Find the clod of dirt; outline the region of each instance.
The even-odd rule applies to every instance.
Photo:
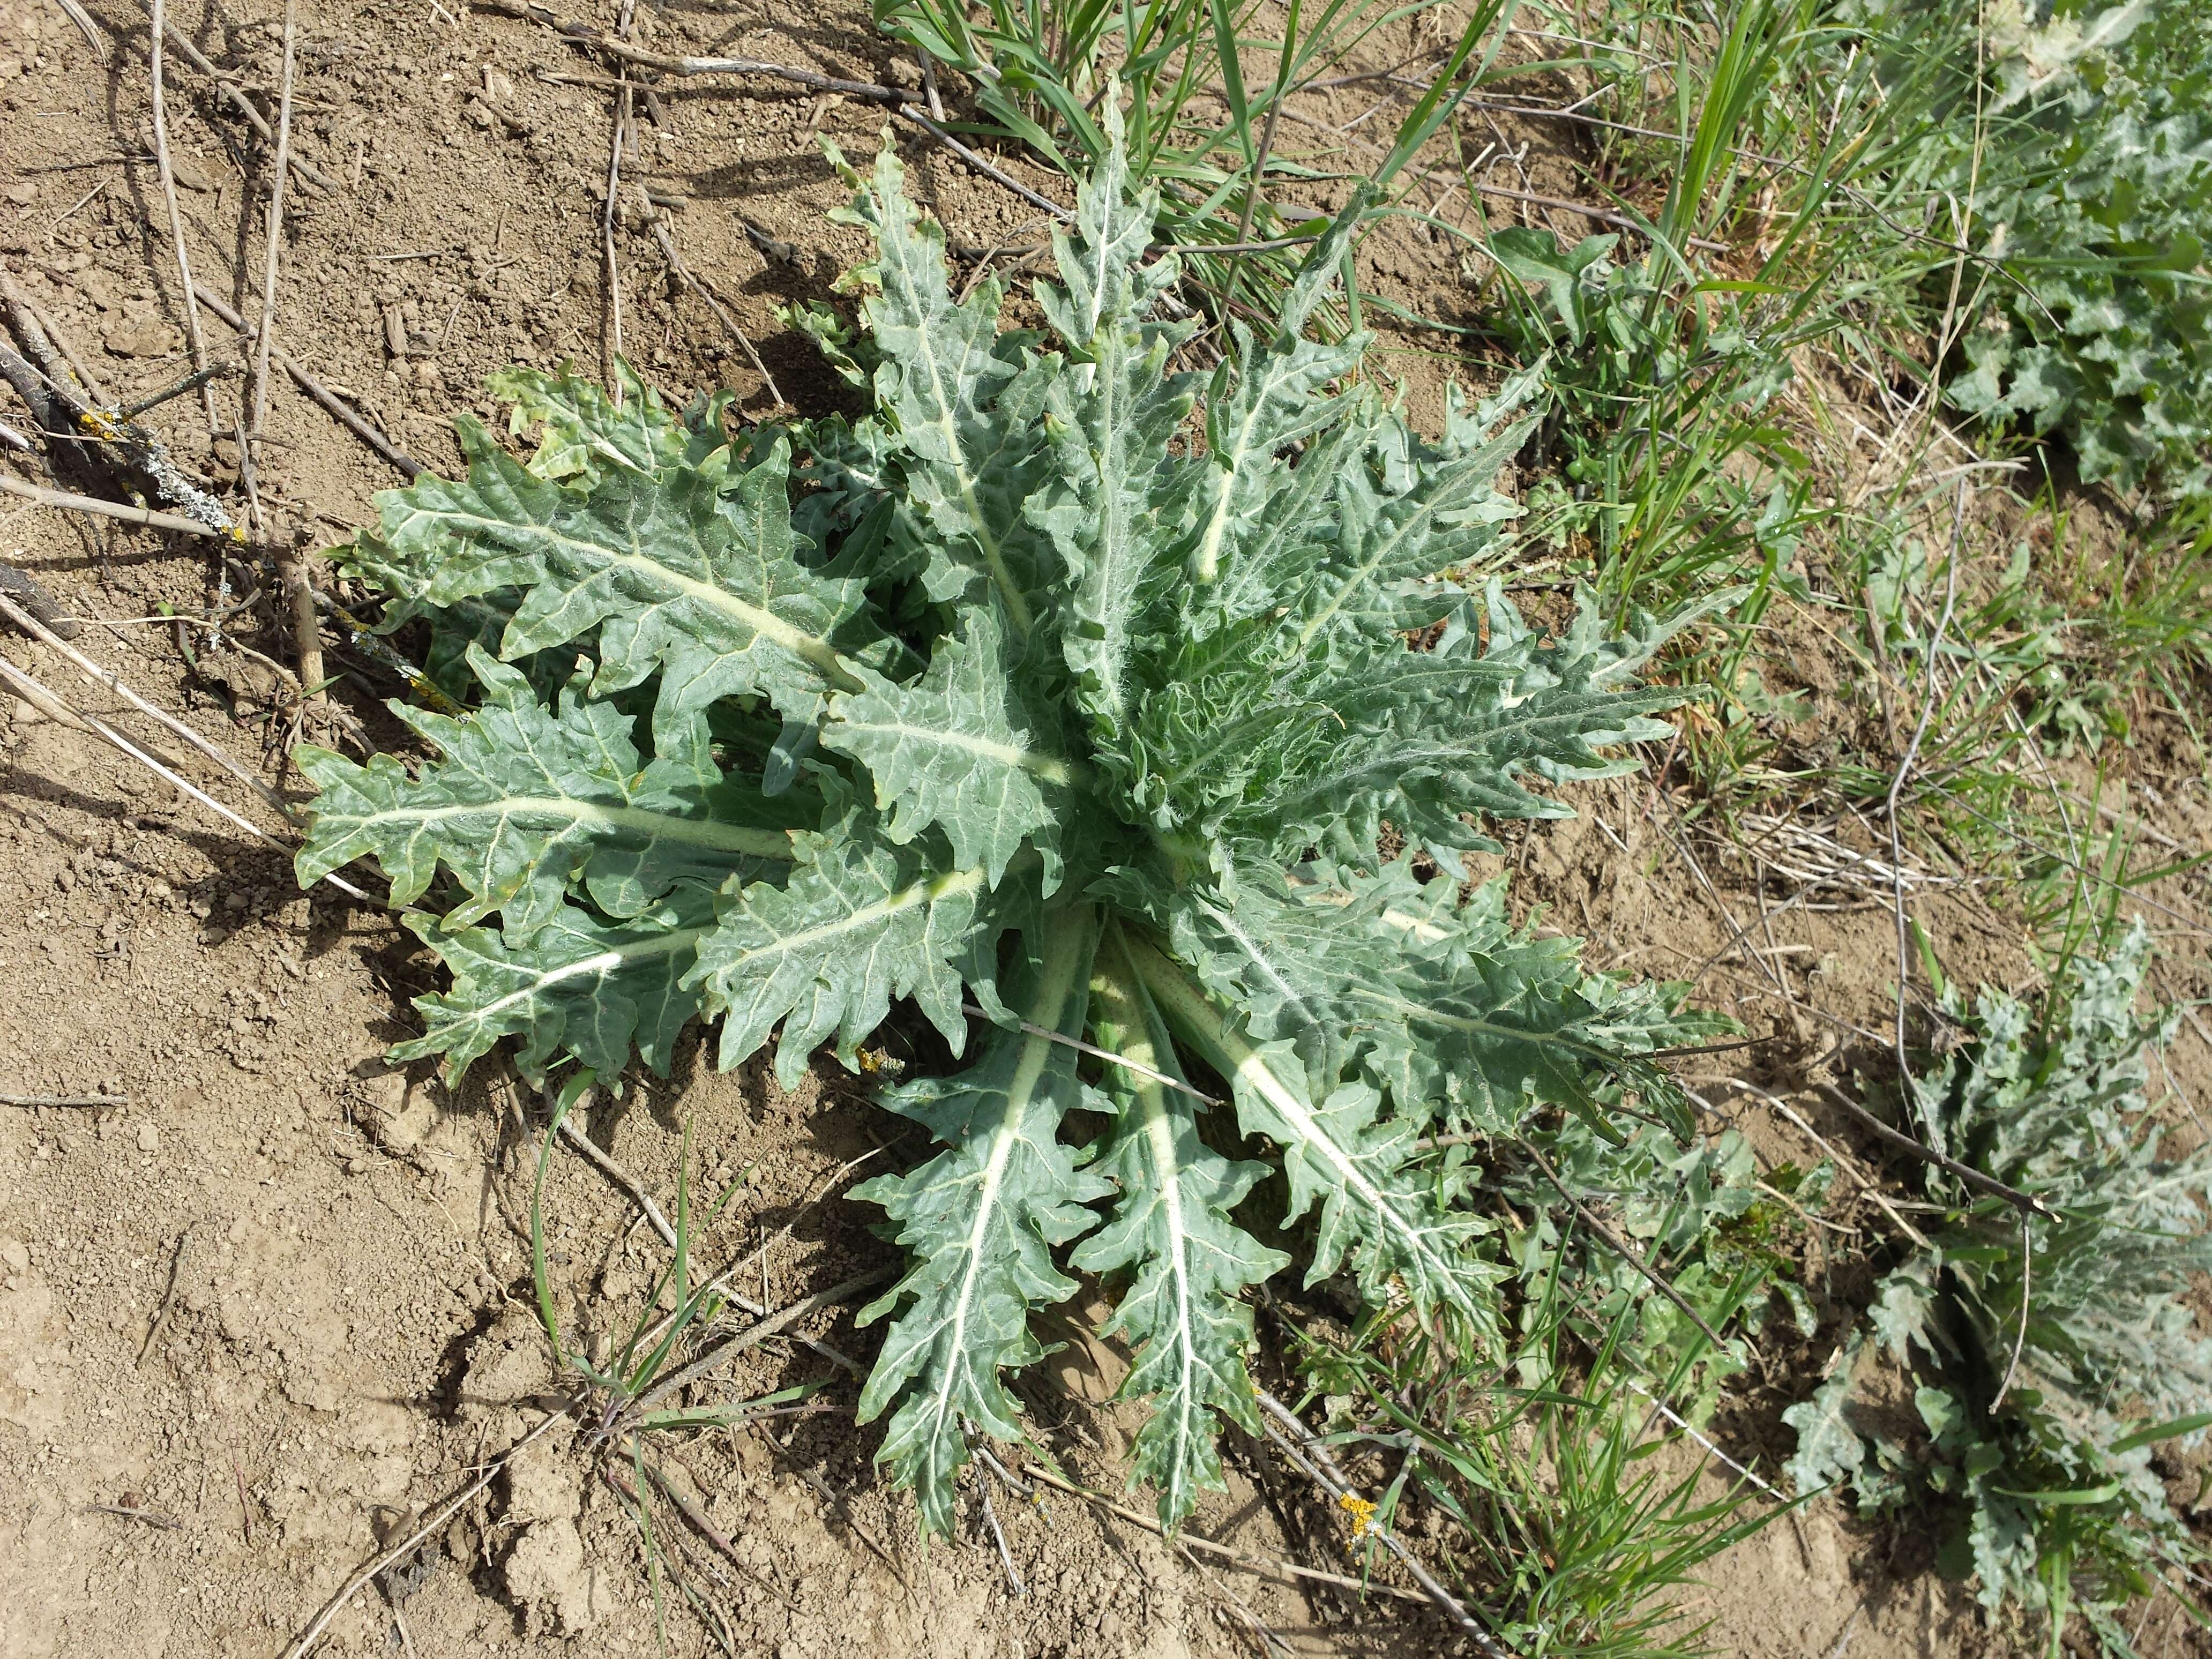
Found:
[[[506,1469],[507,1516],[512,1522],[526,1525],[557,1522],[573,1522],[580,1512],[582,1495],[580,1479],[567,1446],[551,1435],[529,1443],[509,1462]]]
[[[522,1610],[532,1631],[576,1634],[588,1630],[607,1607],[597,1571],[586,1565],[582,1540],[573,1520],[543,1521],[528,1528],[514,1545],[505,1564],[504,1578],[509,1595]]]
[[[440,1547],[435,1539],[423,1540],[380,1574],[377,1580],[389,1603],[396,1607],[418,1592],[434,1573],[440,1559]],[[398,1540],[411,1534],[420,1516],[412,1507],[396,1511],[375,1528],[378,1544],[387,1548]]]
[[[438,1117],[437,1103],[429,1087],[411,1087],[407,1074],[373,1061],[361,1070],[370,1107],[364,1115],[364,1126],[374,1141],[395,1156],[404,1157],[413,1152],[435,1127]]]
[[[103,337],[108,354],[121,358],[164,358],[178,353],[183,345],[182,337],[174,330],[157,321],[126,321],[108,331]]]
[[[1130,1369],[1130,1358],[1117,1340],[1099,1338],[1095,1333],[1112,1312],[1103,1297],[1094,1296],[1077,1311],[1081,1322],[1068,1321],[1056,1333],[1060,1344],[1044,1364],[1044,1377],[1077,1407],[1079,1435],[1095,1437],[1101,1449],[1111,1457],[1125,1456],[1144,1420],[1143,1411],[1133,1403],[1117,1403],[1117,1394]]]
[[[518,1405],[549,1390],[554,1380],[545,1349],[543,1329],[527,1309],[514,1304],[504,1310],[490,1328],[469,1346],[459,1401],[460,1414],[465,1420]]]

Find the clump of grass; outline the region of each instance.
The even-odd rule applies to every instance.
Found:
[[[1069,0],[1018,5],[994,0],[982,15],[957,0],[876,0],[875,20],[887,33],[969,81],[981,118],[961,130],[1020,144],[1073,179],[1091,177],[1112,148],[1103,102],[1125,112],[1127,162],[1133,179],[1159,189],[1154,235],[1182,251],[1187,278],[1220,310],[1257,319],[1273,314],[1328,210],[1293,198],[1352,179],[1282,118],[1292,95],[1323,88],[1358,49],[1393,26],[1411,21],[1417,33],[1443,18],[1440,0],[1392,6],[1372,0],[1296,0],[1285,9],[1251,0],[1160,0],[1140,9]],[[1431,82],[1401,117],[1371,181],[1386,190],[1493,64],[1504,39],[1504,0],[1479,0],[1455,36],[1446,22],[1436,38],[1452,42]],[[1357,329],[1358,293],[1348,285],[1346,307],[1329,327]]]
[[[1372,1460],[1382,1472],[1376,1520],[1401,1530],[1433,1516],[1443,1565],[1503,1644],[1529,1659],[1553,1653],[1683,1659],[1708,1650],[1680,1602],[1700,1567],[1782,1513],[1779,1507],[1752,1508],[1747,1481],[1709,1489],[1703,1458],[1689,1466],[1654,1457],[1678,1441],[1665,1402],[1697,1393],[1696,1371],[1707,1355],[1698,1337],[1654,1369],[1636,1358],[1644,1339],[1636,1306],[1594,1307],[1571,1246],[1540,1251],[1511,1343],[1477,1357],[1454,1351],[1419,1320],[1379,1315],[1334,1337],[1317,1323],[1293,1332],[1310,1398],[1322,1403],[1339,1455]]]
[[[821,1384],[802,1384],[754,1397],[696,1405],[686,1398],[734,1356],[738,1343],[728,1340],[701,1349],[728,1303],[716,1279],[700,1281],[693,1265],[693,1246],[702,1232],[715,1226],[744,1182],[733,1182],[699,1214],[695,1214],[690,1181],[690,1133],[685,1127],[669,1258],[619,1339],[597,1360],[563,1330],[549,1267],[544,1188],[553,1152],[570,1116],[597,1084],[595,1073],[578,1068],[553,1097],[552,1110],[540,1146],[530,1213],[532,1280],[539,1317],[559,1375],[580,1392],[578,1451],[590,1473],[614,1494],[636,1529],[647,1566],[661,1648],[666,1651],[666,1588],[672,1583],[728,1654],[738,1652],[732,1625],[697,1558],[702,1544],[740,1566],[728,1544],[667,1474],[659,1446],[687,1436],[761,1420],[818,1393]],[[672,1528],[665,1517],[672,1508],[680,1524]]]

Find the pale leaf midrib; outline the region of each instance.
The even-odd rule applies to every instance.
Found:
[[[986,874],[981,867],[919,880],[883,898],[833,920],[788,934],[780,933],[756,946],[744,948],[716,969],[725,975],[742,965],[775,956],[787,955],[856,931],[863,931],[922,903],[933,903],[959,892],[981,886]]]
[[[1351,1156],[1330,1135],[1310,1110],[1275,1076],[1259,1051],[1241,1042],[1224,1028],[1221,1038],[1238,1075],[1264,1097],[1304,1144],[1320,1152],[1345,1186],[1358,1195],[1370,1212],[1377,1216],[1413,1255],[1427,1262],[1451,1299],[1473,1310],[1452,1266],[1437,1257],[1425,1236],[1401,1213],[1396,1205],[1361,1171]]]
[[[1572,711],[1548,710],[1532,698],[1513,707],[1531,708],[1529,714],[1483,726],[1462,738],[1434,740],[1420,743],[1407,740],[1301,781],[1292,802],[1304,802],[1337,793],[1376,772],[1404,773],[1430,763],[1462,763],[1483,756],[1500,737],[1522,738],[1540,726],[1573,720]],[[1635,719],[1648,711],[1626,706],[1628,699],[1621,699],[1619,714]],[[1514,782],[1501,767],[1497,776],[1501,782]],[[1574,735],[1589,741],[1580,727]],[[1599,694],[1610,702],[1613,694]]]
[[[1189,1278],[1188,1238],[1183,1219],[1183,1200],[1174,1125],[1169,1115],[1162,1086],[1150,1079],[1139,1079],[1137,1094],[1146,1115],[1145,1132],[1151,1146],[1167,1243],[1167,1268],[1173,1286],[1176,1324],[1173,1334],[1179,1382],[1173,1395],[1174,1422],[1171,1433],[1179,1453],[1172,1463],[1172,1498],[1180,1504],[1186,1460],[1181,1450],[1196,1437],[1193,1419],[1198,1410],[1196,1340]],[[1144,1052],[1131,1055],[1150,1064],[1156,1059],[1148,1042],[1139,1045]]]
[[[787,832],[759,830],[714,820],[673,817],[633,806],[611,806],[563,796],[509,796],[489,801],[427,807],[388,809],[337,821],[362,827],[382,825],[416,826],[489,815],[506,817],[532,815],[568,818],[580,824],[634,832],[651,842],[673,842],[720,851],[786,861],[792,858],[790,838]]]
[[[529,983],[465,1014],[466,1018],[481,1025],[515,1004],[538,996],[561,984],[578,978],[604,975],[641,962],[672,954],[695,945],[713,931],[710,925],[671,931],[613,947],[552,969],[540,971]]]
[[[1346,988],[1347,998],[1387,1010],[1410,1022],[1418,1021],[1471,1036],[1498,1038],[1522,1043],[1559,1046],[1587,1057],[1601,1060],[1613,1059],[1603,1048],[1563,1030],[1540,1030],[1498,1024],[1476,1017],[1451,1014],[1425,1004],[1355,985]]]
[[[1310,647],[1315,636],[1330,621],[1354,592],[1364,586],[1394,550],[1413,538],[1418,527],[1424,532],[1440,510],[1437,500],[1445,493],[1445,485],[1440,483],[1415,504],[1415,509],[1390,531],[1370,557],[1356,568],[1318,614],[1302,629],[1298,640],[1301,651]]]
[[[934,424],[939,429],[951,459],[946,465],[951,471],[991,579],[1001,594],[1010,623],[1018,636],[1026,638],[1033,623],[1026,599],[1014,580],[999,541],[992,535],[977,496],[976,483],[958,427],[934,342],[934,331],[927,319],[914,331],[918,349],[923,357],[938,413]]]
[[[858,720],[842,714],[836,718],[836,726],[846,733],[881,735],[898,742],[936,748],[958,750],[1027,772],[1047,782],[1064,787],[1078,784],[1082,770],[1078,764],[1046,752],[1033,750],[951,728],[911,725],[908,723]]]
[[[983,1267],[986,1238],[1000,1210],[999,1199],[1008,1163],[1025,1136],[1028,1115],[1052,1057],[1053,1041],[1049,1036],[1032,1033],[1025,1036],[1012,1074],[1005,1089],[1001,1113],[985,1161],[973,1220],[963,1246],[965,1257],[952,1311],[947,1322],[956,1363],[943,1367],[943,1380],[933,1392],[930,1411],[939,1423],[957,1412],[951,1393],[966,1355],[964,1334]],[[1031,1009],[1032,1023],[1044,1030],[1057,1030],[1073,988],[1074,970],[1085,953],[1073,949],[1066,939],[1056,935],[1048,945],[1043,980]]]
[[[1139,970],[1164,1002],[1180,1006],[1208,1043],[1218,1050],[1227,1072],[1257,1092],[1275,1111],[1301,1144],[1318,1152],[1346,1188],[1401,1241],[1414,1258],[1427,1264],[1445,1288],[1445,1295],[1472,1314],[1473,1304],[1451,1265],[1438,1259],[1428,1240],[1374,1184],[1287,1085],[1276,1077],[1261,1052],[1231,1030],[1223,1014],[1183,978],[1182,971],[1164,957],[1138,963]]]

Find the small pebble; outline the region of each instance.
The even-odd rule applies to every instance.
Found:
[[[140,1121],[137,1133],[137,1142],[139,1151],[150,1155],[159,1151],[159,1132],[156,1124],[149,1120]]]

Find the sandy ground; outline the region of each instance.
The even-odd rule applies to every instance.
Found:
[[[116,1104],[0,1110],[0,1656],[276,1654],[358,1565],[533,1424],[550,1378],[531,1301],[526,1226],[536,1152],[519,1083],[487,1065],[459,1094],[380,1060],[433,970],[382,912],[295,888],[285,855],[212,818],[89,737],[15,702],[0,714],[0,1094],[112,1097]],[[279,342],[428,466],[454,465],[447,420],[502,362],[598,362],[609,310],[596,226],[611,131],[604,71],[541,26],[503,15],[316,3],[301,7],[296,149],[333,187],[294,186],[281,290]],[[746,1354],[730,1378],[740,1396],[829,1378],[836,1407],[694,1442],[672,1471],[729,1552],[695,1547],[735,1650],[799,1659],[836,1654],[1146,1656],[1462,1651],[1425,1606],[1245,1569],[1172,1547],[1075,1498],[996,1493],[1005,1562],[976,1504],[961,1540],[922,1549],[908,1502],[878,1482],[835,1364],[781,1339]],[[1808,1156],[1725,1074],[1786,1091],[1835,1040],[1883,1020],[1894,967],[1886,908],[1795,908],[1741,938],[1765,902],[1747,861],[1679,816],[1686,799],[1641,776],[1582,792],[1582,818],[1514,835],[1517,891],[1619,968],[1699,982],[1762,1043],[1698,1085],[1777,1159]],[[47,0],[0,0],[0,260],[118,398],[172,381],[185,365],[182,309],[149,149],[144,16],[119,0],[94,7],[110,50],[100,62]],[[670,246],[714,292],[790,401],[817,411],[848,395],[775,307],[817,298],[862,252],[816,137],[871,150],[875,111],[798,90],[673,82],[643,104],[623,176],[664,204]],[[331,1625],[337,1652],[652,1652],[656,1620],[637,1532],[568,1438],[549,1436]],[[715,1074],[691,1048],[674,1077],[592,1115],[589,1133],[667,1202],[688,1123],[696,1173],[747,1182],[702,1259],[739,1261],[759,1302],[781,1307],[890,1259],[839,1188],[914,1150],[830,1060],[793,1095],[758,1070]],[[210,565],[196,549],[9,501],[0,512],[0,552],[88,619],[79,646],[241,762],[287,787],[268,664],[137,620],[206,604]],[[1928,1568],[1926,1541],[1816,1505],[1717,1562],[1687,1605],[1722,1652],[1879,1656],[2008,1650]],[[191,253],[200,280],[249,316],[258,311],[260,151],[173,52],[168,116]],[[756,415],[775,400],[728,327],[681,286],[633,194],[616,236],[628,353],[672,392],[733,385]],[[278,530],[323,547],[342,539],[396,472],[282,381],[273,391],[258,488]],[[567,1157],[550,1170],[551,1258],[569,1318],[600,1340],[639,1306],[657,1249],[624,1194]],[[855,7],[641,9],[638,38],[659,50],[751,54],[873,81],[905,75]],[[1268,1559],[1355,1573],[1348,1523],[1264,1445],[1229,1436],[1230,1492],[1202,1508],[1193,1534]],[[1098,1487],[1120,1489],[1128,1425],[1107,1405],[1123,1358],[1081,1340],[1020,1383],[1037,1439]],[[1037,236],[1033,209],[902,136],[921,196],[967,245],[1020,245]],[[1826,1360],[1820,1341],[1770,1355],[1717,1425],[1733,1453],[1771,1473],[1788,1445],[1777,1415]],[[2027,972],[2020,924],[1967,890],[1934,896],[1924,914],[1954,973],[2010,981]],[[172,22],[263,103],[277,75],[273,18],[185,1]],[[1397,227],[1368,244],[1370,279],[1439,315],[1465,304],[1449,254]],[[2148,716],[2130,763],[2165,780],[2153,823],[2183,846],[2205,844],[2205,798],[2180,739]],[[1449,374],[1431,336],[1386,341],[1416,418],[1434,422]],[[234,480],[238,459],[182,398],[153,417],[191,465]],[[1832,690],[1833,645],[1806,621],[1772,653],[1779,682]],[[339,698],[386,741],[388,675],[343,655]],[[4,651],[103,716],[116,702],[11,635]],[[832,1309],[794,1332],[865,1359],[875,1340]],[[2167,989],[2204,990],[2203,951],[2179,935]],[[674,1605],[670,1651],[712,1651],[703,1622]],[[214,770],[166,738],[161,751],[231,799]],[[2201,1082],[2207,1054],[2185,1037],[2176,1066]],[[2162,901],[2193,917],[2195,895],[2171,882]]]

